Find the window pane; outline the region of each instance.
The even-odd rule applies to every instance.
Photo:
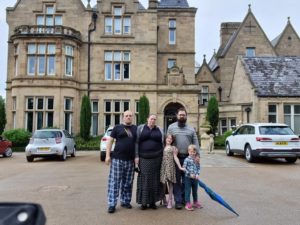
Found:
[[[111,124],[111,115],[109,114],[107,115],[105,115],[105,131]]]
[[[111,112],[111,102],[107,101],[105,103],[105,112]]]
[[[95,136],[98,134],[98,114],[93,114],[92,117],[92,135]]]
[[[27,51],[29,55],[30,54],[35,54],[36,52],[36,45],[34,44],[29,44],[28,47]]]
[[[54,99],[52,98],[48,98],[47,101],[47,109],[51,110],[52,108],[53,110],[54,104]]]
[[[38,74],[40,75],[44,75],[45,73],[45,57],[43,56],[39,56],[38,59]]]
[[[36,24],[39,25],[44,25],[44,16],[37,16],[37,19]]]
[[[169,20],[169,28],[176,28],[176,20]]]
[[[291,106],[289,105],[284,105],[284,114],[291,114]]]
[[[71,110],[72,106],[72,103],[71,99],[67,98],[65,100],[65,110]]]
[[[175,44],[176,40],[176,31],[174,30],[170,30],[169,33],[169,43],[171,44]]]
[[[37,108],[38,110],[42,110],[44,108],[43,104],[44,102],[43,98],[38,98],[37,101]]]
[[[55,25],[62,25],[62,16],[55,16]]]
[[[116,114],[115,117],[114,125],[120,124],[120,115]]]
[[[124,111],[129,110],[129,103],[130,102],[126,101],[124,103],[123,109]]]
[[[33,130],[33,112],[27,112],[26,115],[26,127],[29,132],[32,132]]]
[[[176,61],[175,59],[168,59],[168,67],[169,69],[173,67],[175,65]]]
[[[123,32],[126,34],[129,34],[131,29],[131,19],[129,18],[124,18]]]
[[[123,64],[123,75],[124,73],[123,78],[125,79],[129,79],[129,71],[130,65],[128,63],[124,63],[126,64]]]
[[[105,80],[112,80],[112,64],[110,63],[105,63]]]
[[[114,33],[117,34],[121,34],[121,18],[115,18],[114,21]]]
[[[37,112],[37,129],[39,129],[43,128],[43,112]]]
[[[98,111],[98,102],[97,101],[93,101],[92,104],[92,111],[93,113],[97,113]]]
[[[53,26],[54,25],[53,16],[47,16],[46,19],[46,25],[49,26]]]
[[[123,60],[126,61],[130,61],[130,53],[128,52],[124,52],[123,55]]]
[[[49,44],[48,47],[48,54],[55,54],[56,46],[55,44]]]
[[[53,114],[55,113],[51,112],[47,112],[46,117],[47,117],[46,120],[46,126],[49,127],[53,127]]]
[[[30,109],[28,110],[33,109],[33,102],[34,102],[33,98],[28,98],[27,101],[27,109]]]
[[[114,52],[114,61],[121,61],[121,52]]]
[[[48,66],[47,71],[47,73],[50,75],[54,75],[55,73],[55,57],[53,56],[49,56],[48,59],[47,68]]]
[[[114,111],[116,112],[120,112],[120,102],[115,102],[114,105]]]
[[[114,66],[114,79],[116,80],[120,80],[120,63],[115,63]]]
[[[294,105],[294,113],[296,114],[300,114],[300,105]]]
[[[72,75],[73,63],[73,58],[72,58],[68,56],[66,56],[66,66],[65,71],[66,69],[65,74],[68,75]]]
[[[39,44],[38,47],[38,54],[45,54],[46,52],[46,45],[44,44]]]
[[[112,61],[112,52],[105,52],[105,61]]]
[[[107,33],[111,34],[112,32],[112,18],[108,17],[106,17],[105,20],[105,33]]]
[[[46,9],[46,13],[49,14],[53,14],[54,12],[54,7],[52,6],[47,6]]]
[[[29,71],[27,71],[29,75],[35,74],[35,62],[36,64],[35,56],[30,56],[28,57],[28,61],[27,68],[28,66],[27,70]]]
[[[269,112],[271,112],[276,113],[276,105],[269,105]]]
[[[122,7],[114,7],[114,15],[119,16],[123,15],[122,14]]]

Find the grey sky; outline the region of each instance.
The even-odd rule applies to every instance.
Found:
[[[202,64],[203,58],[203,54],[207,55],[207,60],[209,60],[213,53],[214,49],[218,49],[220,41],[219,32],[221,22],[242,22],[248,11],[248,5],[251,4],[251,9],[270,41],[272,40],[282,32],[287,23],[287,17],[290,17],[291,23],[299,36],[300,33],[300,13],[299,15],[300,4],[300,0],[216,0],[188,0],[190,6],[198,8],[196,16],[196,61]],[[0,56],[0,79],[0,95],[5,96],[5,88],[7,61],[7,53],[8,27],[6,23],[6,7],[13,7],[18,0],[0,0],[0,30],[1,34],[0,39],[0,48],[2,52]],[[148,5],[148,0],[139,0],[147,9]],[[92,5],[96,4],[96,0],[91,0]],[[83,0],[84,4],[86,4],[87,0]]]

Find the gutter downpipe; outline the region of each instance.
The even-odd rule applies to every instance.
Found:
[[[94,11],[92,15],[93,28],[89,29],[88,32],[88,80],[87,93],[89,98],[90,96],[90,61],[91,55],[90,57],[91,43],[91,33],[96,30],[96,21],[98,17],[96,13]]]

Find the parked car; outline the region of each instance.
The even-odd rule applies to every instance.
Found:
[[[105,161],[106,153],[106,147],[108,139],[109,138],[111,133],[113,129],[113,128],[111,125],[106,131],[101,139],[100,146],[100,159],[101,161]],[[113,151],[115,145],[113,142],[112,151]]]
[[[255,161],[256,156],[257,157],[284,158],[288,163],[294,163],[300,155],[300,140],[298,136],[294,133],[290,127],[284,124],[274,123],[256,123],[252,124],[246,124],[239,127],[231,136],[227,137],[225,142],[226,150],[226,155],[231,156],[235,153],[244,154],[247,161],[251,162]]]
[[[58,156],[60,160],[65,161],[68,154],[72,157],[76,157],[76,147],[74,139],[66,130],[56,129],[43,129],[39,130],[36,130],[33,135],[30,141],[25,150],[26,156],[28,162],[32,162],[36,157],[41,157]]]
[[[11,157],[12,155],[12,151],[11,146],[12,148],[12,142],[7,140],[4,140],[1,136],[0,138],[0,154],[2,154],[4,158],[5,157]]]

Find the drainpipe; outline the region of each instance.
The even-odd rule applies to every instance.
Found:
[[[91,56],[90,55],[91,43],[90,38],[91,40],[91,33],[96,30],[96,21],[98,16],[97,15],[94,11],[92,15],[92,19],[93,27],[91,28],[89,28],[88,33],[88,85],[87,89],[88,97],[90,97],[90,60]]]

